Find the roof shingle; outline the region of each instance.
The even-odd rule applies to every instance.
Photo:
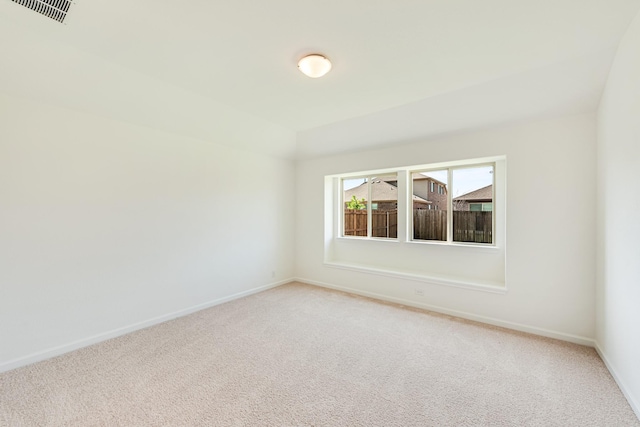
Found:
[[[397,187],[381,179],[376,178],[371,183],[371,195],[373,201],[398,201],[398,191]],[[349,200],[354,196],[359,200],[363,199],[368,200],[368,193],[367,184],[366,182],[356,187],[345,191],[344,198],[345,202]],[[430,203],[430,202],[420,197],[414,195],[412,200],[425,203]]]
[[[452,200],[456,201],[460,201],[483,200],[492,200],[493,196],[492,184],[488,186],[475,190],[457,197]]]

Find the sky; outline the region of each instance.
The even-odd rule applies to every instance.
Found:
[[[489,185],[493,183],[493,166],[480,166],[478,167],[466,167],[453,170],[453,192],[452,194],[454,198]],[[422,172],[423,175],[431,177],[447,184],[447,170],[435,170],[437,171]],[[344,179],[344,189],[346,190],[361,185],[364,181],[363,177],[356,179]]]
[[[478,189],[485,187],[493,183],[493,166],[481,166],[479,167],[471,167],[456,169],[453,170],[453,190],[452,194],[454,198]],[[422,174],[439,180],[446,183],[447,181],[447,170],[442,170],[438,171],[423,172]]]

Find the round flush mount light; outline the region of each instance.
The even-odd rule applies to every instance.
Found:
[[[325,56],[318,54],[311,54],[302,58],[298,63],[298,67],[302,73],[312,78],[317,78],[323,76],[331,70],[332,66],[331,62]]]

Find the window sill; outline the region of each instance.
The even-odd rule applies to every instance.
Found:
[[[493,244],[481,244],[469,242],[470,243],[462,242],[448,242],[440,241],[418,240],[409,240],[404,243],[419,245],[426,245],[446,247],[455,247],[470,248],[482,250],[494,250],[496,251],[501,249],[500,246]]]
[[[385,238],[367,237],[361,236],[363,237],[349,236],[340,236],[335,238],[337,239],[335,240],[344,241],[359,242],[364,241],[387,242],[391,242],[398,243],[400,242],[398,238]]]
[[[338,241],[351,242],[386,242],[401,243],[415,245],[433,246],[457,248],[470,248],[474,250],[482,250],[497,251],[501,250],[501,247],[494,244],[482,244],[459,242],[451,242],[422,240],[412,240],[402,241],[398,239],[388,238],[355,237],[345,236],[339,236],[334,238]]]
[[[336,262],[327,260],[323,263],[327,267],[368,273],[383,276],[423,282],[427,283],[478,291],[501,294],[507,294],[507,288],[505,283],[485,281],[473,281],[450,277],[432,276],[391,269],[382,269],[366,265]]]

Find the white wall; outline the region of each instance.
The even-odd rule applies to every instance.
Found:
[[[597,288],[597,342],[600,352],[640,418],[640,222],[640,130],[640,15],[637,15],[621,43],[607,83],[598,114],[598,261]]]
[[[291,211],[294,162],[218,144],[188,138],[0,94],[0,370],[7,369],[124,331],[133,325],[256,288],[293,277],[293,215]]]
[[[480,320],[588,344],[594,338],[595,282],[595,174],[596,128],[595,115],[587,114],[443,137],[408,145],[299,161],[296,168],[296,255],[296,275],[303,281],[342,288]],[[507,156],[507,177],[506,294],[498,294],[333,268],[324,265],[323,192],[325,175],[420,164],[443,162],[501,155]],[[387,242],[381,242],[388,246],[388,257],[400,264],[407,254]],[[424,291],[424,297],[415,295],[416,287]],[[358,243],[358,250],[370,250]],[[345,131],[343,137],[347,142],[350,134]]]

